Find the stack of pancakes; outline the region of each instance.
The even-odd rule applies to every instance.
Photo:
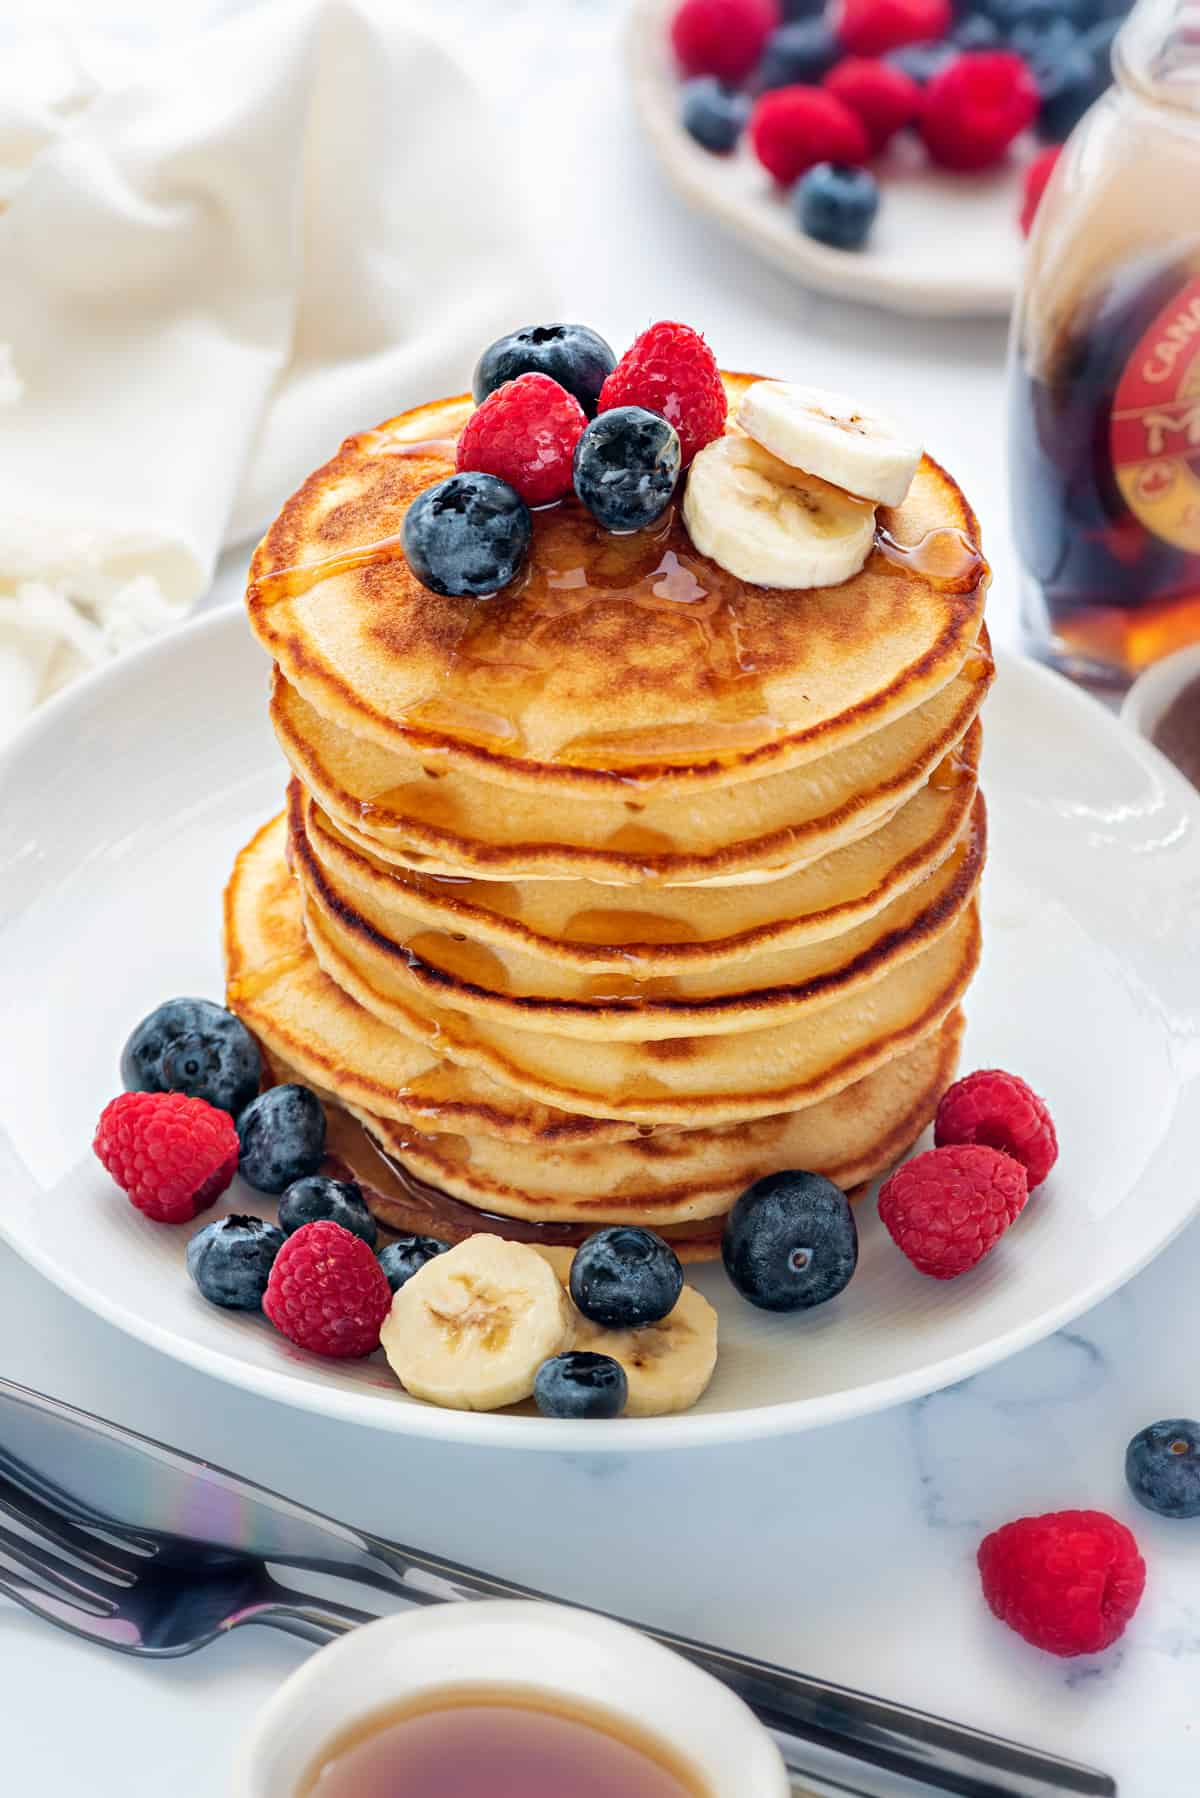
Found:
[[[270,716],[293,773],[286,809],[240,855],[227,896],[228,1002],[260,1039],[276,1076],[304,1080],[333,1101],[331,1151],[361,1178],[382,1221],[455,1240],[478,1229],[567,1244],[608,1221],[648,1224],[691,1259],[716,1252],[724,1213],[752,1179],[785,1166],[813,1169],[852,1189],[893,1163],[925,1126],[956,1065],[963,995],[979,959],[977,891],[985,850],[977,713],[991,680],[975,519],[951,479],[926,458],[903,505],[880,513],[877,546],[861,574],[833,589],[790,591],[748,586],[697,554],[674,507],[651,529],[617,537],[571,501],[537,513],[529,565],[507,590],[486,599],[437,597],[408,570],[398,538],[407,503],[453,470],[454,442],[471,402],[456,398],[354,438],[291,499],[255,554],[247,600],[253,629],[275,661]],[[726,377],[733,400],[750,378]]]

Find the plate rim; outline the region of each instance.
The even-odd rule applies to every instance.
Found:
[[[22,1260],[79,1304],[134,1339],[207,1376],[299,1409],[395,1434],[476,1446],[532,1449],[545,1453],[642,1453],[681,1448],[714,1447],[798,1434],[824,1425],[873,1414],[941,1390],[1001,1362],[1068,1325],[1125,1285],[1162,1252],[1200,1211],[1199,1186],[1191,1202],[1165,1234],[1126,1264],[996,1339],[880,1381],[831,1393],[724,1411],[682,1413],[658,1418],[578,1421],[448,1410],[376,1391],[325,1385],[287,1368],[258,1367],[230,1351],[194,1341],[152,1321],[65,1266],[19,1220],[11,1205],[0,1209],[0,1236]],[[233,603],[203,614],[83,676],[36,711],[0,750],[0,786],[45,734],[127,686],[141,688],[157,663],[185,655],[194,638],[230,636],[243,654],[254,647],[241,607]],[[1154,773],[1200,823],[1200,795],[1153,745],[1127,728],[1101,704],[1055,672],[1023,656],[999,650],[996,663],[1003,679],[1031,684],[1046,699],[1102,720],[1125,750]],[[31,1208],[37,1196],[23,1164],[13,1156],[18,1202]]]
[[[738,207],[705,181],[705,169],[713,156],[689,140],[663,96],[659,67],[667,15],[678,0],[632,0],[625,36],[625,61],[635,112],[664,177],[689,206],[715,220],[721,228],[813,292],[871,305],[912,318],[1006,319],[1016,299],[1019,282],[1001,277],[977,279],[968,284],[951,279],[935,286],[916,277],[882,274],[868,254],[857,254],[849,267],[842,253],[797,234],[785,244],[759,218],[757,210]]]

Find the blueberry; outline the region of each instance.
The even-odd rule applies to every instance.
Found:
[[[956,55],[956,47],[945,40],[930,40],[902,46],[888,53],[883,60],[900,69],[921,86],[925,85]]]
[[[1145,1428],[1132,1438],[1126,1453],[1126,1477],[1133,1494],[1143,1506],[1165,1517],[1176,1519],[1188,1519],[1200,1516],[1200,1423],[1185,1418],[1159,1421]]]
[[[844,54],[833,32],[822,16],[807,18],[781,26],[772,33],[764,50],[757,73],[757,86],[768,89],[797,84],[817,83],[840,60]]]
[[[797,220],[807,235],[826,245],[845,250],[860,249],[868,235],[879,207],[879,188],[875,178],[868,170],[832,163],[821,163],[808,170],[792,189],[792,205]]]
[[[544,1362],[536,1375],[533,1395],[538,1409],[544,1416],[556,1418],[612,1418],[620,1415],[626,1404],[628,1389],[627,1377],[621,1364],[610,1356],[588,1352],[566,1352]]]
[[[206,1300],[225,1309],[259,1310],[274,1260],[285,1239],[279,1227],[255,1216],[227,1215],[207,1225],[189,1240],[186,1251],[187,1271]]]
[[[779,1312],[810,1308],[825,1303],[843,1290],[856,1269],[858,1254],[857,1230],[851,1208],[843,1192],[823,1175],[802,1171],[785,1171],[762,1178],[745,1191],[731,1209],[723,1232],[722,1253],[727,1273],[740,1294],[761,1309]]]
[[[614,1226],[589,1236],[576,1252],[570,1271],[570,1294],[580,1312],[593,1321],[612,1328],[637,1328],[663,1319],[674,1309],[683,1286],[683,1269],[674,1251],[664,1239],[642,1227]]]
[[[988,50],[1000,47],[1004,41],[1001,29],[995,20],[983,12],[972,12],[964,16],[952,29],[949,35],[951,42],[961,50]]]
[[[281,1193],[294,1182],[316,1172],[324,1158],[326,1125],[322,1104],[312,1091],[295,1083],[272,1087],[251,1102],[236,1120],[240,1147],[239,1171],[251,1186],[266,1192]]]
[[[126,1090],[154,1092],[175,1091],[195,1096],[236,1116],[258,1092],[262,1070],[260,1053],[253,1037],[237,1017],[209,1000],[177,997],[160,1005],[139,1024],[126,1043],[121,1056],[121,1075]]]
[[[310,1174],[291,1183],[280,1198],[279,1224],[287,1236],[313,1221],[326,1220],[338,1223],[374,1248],[377,1237],[377,1225],[365,1202],[360,1186],[355,1182],[344,1182],[318,1174]]]
[[[650,525],[662,514],[672,498],[681,469],[681,447],[676,431],[664,418],[638,407],[619,407],[602,413],[587,426],[576,445],[573,464],[574,489],[578,497],[604,527],[613,531],[632,531]]]
[[[823,16],[826,9],[826,0],[782,0],[781,13],[785,22]]]
[[[491,594],[509,584],[525,560],[533,532],[529,507],[512,486],[489,473],[467,472],[453,475],[421,493],[405,514],[402,532],[404,555],[417,578],[435,593],[450,596]]]
[[[596,332],[581,324],[557,324],[524,327],[495,341],[482,353],[474,372],[473,395],[477,404],[503,383],[527,372],[543,372],[573,394],[590,417],[595,415],[601,386],[617,362],[611,346]]]
[[[694,140],[710,151],[725,152],[733,149],[748,120],[751,105],[747,97],[732,91],[714,77],[700,77],[686,83],[682,91],[681,118],[684,127]]]
[[[429,1260],[447,1250],[452,1245],[427,1236],[404,1235],[387,1244],[379,1253],[378,1260],[394,1294]]]
[[[1037,79],[1041,69],[1047,69],[1079,48],[1079,37],[1073,25],[1063,18],[1033,18],[1016,24],[1009,35],[1008,47],[1028,61]]]
[[[1106,71],[1109,84],[1112,79],[1111,59],[1114,38],[1125,21],[1122,17],[1102,19],[1089,27],[1080,35],[1081,46],[1087,50]]]
[[[1046,143],[1061,143],[1068,137],[1078,122],[1111,83],[1109,67],[1094,56],[1077,40],[1075,46],[1066,54],[1049,66],[1032,64],[1042,100],[1036,126],[1037,135]]]

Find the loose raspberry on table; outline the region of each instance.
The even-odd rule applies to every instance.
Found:
[[[320,1220],[302,1227],[288,1238],[274,1260],[263,1300],[263,1310],[277,1329],[300,1347],[330,1358],[362,1358],[379,1347],[381,1326],[391,1306],[392,1290],[373,1252],[363,1240],[333,1221]]]
[[[868,161],[871,143],[862,120],[836,95],[821,88],[798,85],[771,90],[760,96],[752,112],[749,126],[750,142],[759,161],[780,185],[791,186],[805,171],[819,163],[859,165]]]
[[[1030,1191],[1044,1181],[1057,1160],[1058,1146],[1054,1124],[1043,1100],[1020,1077],[995,1069],[975,1071],[950,1087],[939,1104],[935,1122],[936,1145],[985,1144],[1012,1156],[1024,1166]]]
[[[901,1166],[885,1183],[879,1194],[878,1214],[897,1245],[920,1272],[939,1279],[953,1278],[976,1265],[991,1249],[1023,1209],[1029,1193],[1024,1167],[1002,1151],[983,1145],[958,1145],[932,1149]]]
[[[1013,1521],[984,1538],[977,1555],[985,1599],[994,1614],[1035,1647],[1063,1657],[1101,1652],[1121,1636],[1141,1601],[1147,1572],[1135,1538],[1126,1526],[1101,1511],[1064,1511]]]
[[[770,34],[779,26],[781,17],[778,0],[683,0],[672,18],[671,39],[676,57],[685,75],[712,75],[732,84],[740,83],[754,68]]]
[[[917,82],[902,69],[884,61],[866,57],[848,57],[825,76],[823,85],[857,115],[865,126],[873,152],[881,151],[897,131],[914,122],[921,108],[921,89]]]
[[[679,436],[683,465],[687,465],[699,450],[722,434],[729,405],[715,357],[701,335],[691,328],[675,321],[663,320],[651,325],[637,337],[601,387],[599,412],[634,405],[667,419]]]
[[[950,28],[953,16],[951,0],[840,0],[834,19],[835,34],[845,49],[853,55],[873,57],[909,44],[934,42],[945,37]]]
[[[1021,208],[1019,218],[1021,232],[1027,237],[1031,230],[1039,205],[1062,151],[1062,146],[1056,144],[1043,149],[1026,168],[1024,176]],[[1139,543],[1144,537],[1144,533],[1138,531]]]
[[[230,1184],[237,1170],[239,1143],[232,1117],[201,1099],[179,1093],[133,1092],[121,1093],[102,1111],[92,1145],[98,1158],[135,1207],[156,1222],[185,1223],[212,1204]]]
[[[1018,135],[1035,121],[1040,105],[1040,94],[1032,73],[1021,57],[1007,50],[964,52],[932,76],[924,90],[920,127],[922,139],[933,160],[949,168],[970,171],[984,168],[998,162]]]
[[[456,469],[489,473],[509,483],[530,506],[541,506],[562,498],[572,487],[572,455],[588,420],[577,399],[546,374],[527,372],[492,391],[468,418],[457,443]]]

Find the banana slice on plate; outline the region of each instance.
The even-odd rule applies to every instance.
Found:
[[[737,412],[737,422],[750,437],[781,460],[854,494],[890,507],[902,503],[922,457],[922,446],[905,437],[890,419],[857,406],[844,395],[799,384],[764,380],[752,384],[744,393]]]
[[[649,1417],[685,1411],[694,1405],[708,1387],[716,1365],[718,1324],[717,1312],[695,1288],[685,1285],[672,1312],[663,1321],[635,1329],[611,1330],[582,1317],[577,1320],[574,1348],[607,1355],[619,1361],[627,1376],[628,1396],[624,1416]]]
[[[695,547],[741,580],[764,586],[794,589],[835,586],[859,572],[872,550],[875,525],[874,505],[784,462],[748,437],[734,434],[716,439],[697,454],[689,472],[683,500],[683,519]]]
[[[478,1233],[429,1261],[398,1290],[380,1336],[390,1366],[410,1394],[448,1408],[486,1412],[530,1398],[542,1362],[572,1346],[575,1326],[574,1310],[552,1266],[532,1246]]]

